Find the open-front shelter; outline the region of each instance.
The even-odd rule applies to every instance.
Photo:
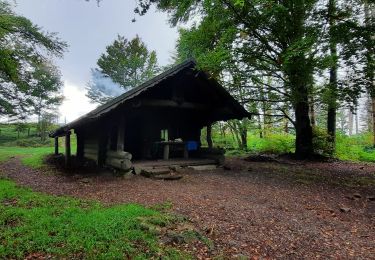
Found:
[[[150,159],[167,159],[171,157],[193,157],[204,156],[203,150],[200,143],[201,129],[217,121],[224,121],[232,119],[242,119],[251,115],[215,80],[202,70],[198,70],[194,61],[189,60],[172,68],[131,90],[123,94],[74,121],[59,128],[49,135],[56,140],[56,153],[58,153],[58,138],[65,136],[67,163],[70,159],[70,135],[73,130],[77,137],[77,159],[89,158],[96,161],[99,166],[108,165],[116,168],[127,169],[131,168],[131,160]]]

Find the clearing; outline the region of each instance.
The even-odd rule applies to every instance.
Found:
[[[67,176],[53,170],[38,170],[27,168],[15,158],[1,164],[0,169],[3,174],[23,186],[30,187],[34,190],[56,195],[67,195],[80,198],[97,200],[107,205],[114,205],[124,203],[137,203],[149,206],[167,202],[171,204],[171,211],[188,217],[198,229],[214,242],[214,246],[196,250],[195,256],[204,257],[225,256],[231,258],[251,257],[255,259],[259,257],[300,259],[305,258],[355,258],[370,259],[375,257],[375,164],[359,164],[344,162],[319,163],[315,162],[295,162],[286,160],[282,162],[251,162],[240,159],[229,159],[224,168],[206,171],[183,170],[184,178],[177,181],[164,181],[149,179],[139,176],[124,178],[108,176]]]

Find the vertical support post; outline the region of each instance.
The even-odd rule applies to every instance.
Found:
[[[109,135],[109,131],[108,127],[104,127],[99,130],[98,151],[98,156],[97,163],[99,167],[103,167],[104,163],[105,165],[107,151],[108,139]]]
[[[169,144],[167,143],[164,144],[163,154],[163,158],[164,160],[168,160],[169,158]]]
[[[54,139],[54,145],[55,151],[55,155],[58,155],[59,153],[59,147],[58,138],[57,135]]]
[[[82,133],[80,132],[76,132],[77,144],[77,157],[78,161],[82,162],[84,157],[84,137]]]
[[[65,139],[65,162],[67,167],[70,167],[71,165],[71,152],[70,137],[71,133],[69,130],[66,134]]]
[[[184,144],[184,155],[183,153],[184,159],[188,159],[189,158],[189,154],[187,144]]]
[[[212,140],[212,127],[211,122],[209,125],[208,123],[206,130],[207,128],[206,141],[207,139],[208,148],[211,149],[212,149],[213,145]]]
[[[117,145],[117,151],[124,151],[124,144],[125,126],[125,120],[124,116],[121,116],[120,119],[118,128]]]

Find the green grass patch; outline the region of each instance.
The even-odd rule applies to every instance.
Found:
[[[39,168],[44,166],[44,158],[49,154],[54,153],[54,147],[48,146],[50,147],[18,147],[0,146],[0,163],[10,159],[12,157],[17,156],[21,158],[21,162],[25,165],[34,168]],[[76,153],[76,145],[73,143],[71,146],[71,151],[73,155]],[[60,153],[64,153],[64,148],[60,146],[59,151]]]
[[[38,147],[34,148],[28,147],[8,147],[0,146],[0,162],[3,162],[10,159],[12,157],[17,156],[21,157],[21,161],[24,165],[29,166],[34,168],[38,168],[43,166],[44,157],[49,154],[53,153],[55,148],[51,147]]]
[[[126,258],[137,259],[163,258],[164,259],[179,259],[188,257],[175,249],[163,246],[159,242],[157,234],[142,227],[146,219],[154,225],[168,225],[173,218],[161,212],[138,205],[130,204],[111,207],[105,207],[95,202],[83,201],[71,198],[50,196],[17,187],[12,181],[0,179],[0,258],[22,259],[30,255],[35,254],[57,258],[114,259],[122,259]]]
[[[343,160],[356,161],[375,162],[375,149],[372,144],[373,140],[372,141],[373,136],[372,133],[366,133],[362,134],[352,136],[338,135],[337,134],[336,151],[336,155],[339,159]]]

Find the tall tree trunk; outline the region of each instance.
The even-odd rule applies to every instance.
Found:
[[[294,123],[296,131],[295,150],[297,160],[298,159],[305,159],[311,157],[313,153],[312,130],[309,115],[309,92],[312,81],[312,61],[304,52],[294,52],[294,54],[290,57],[288,62],[283,64],[284,68],[283,69],[288,79],[287,85],[290,87],[291,100],[295,111],[295,121]],[[303,1],[297,1],[291,10],[291,16],[288,25],[290,33],[288,33],[289,41],[288,46],[292,46],[300,42],[304,37],[305,33],[305,11]]]
[[[241,141],[241,149],[243,150],[247,150],[247,123],[246,119],[243,120],[238,122],[240,135]]]
[[[358,107],[356,107],[355,118],[355,124],[356,134],[360,133],[359,132],[359,120]]]
[[[353,135],[353,114],[351,110],[349,108],[348,115],[348,132],[349,136]]]
[[[312,74],[307,68],[306,70],[307,64],[306,58],[302,55],[299,55],[294,58],[291,65],[288,69],[288,75],[291,87],[293,99],[293,104],[295,112],[295,118],[296,138],[295,145],[296,151],[295,151],[297,159],[305,159],[310,157],[313,153],[312,132],[312,128],[310,123],[309,110],[309,104],[308,100],[309,94],[308,84],[311,79]]]
[[[309,111],[311,123],[311,126],[314,127],[316,126],[316,122],[315,107],[315,101],[313,96],[312,94],[310,98]]]
[[[305,159],[311,156],[313,152],[312,135],[312,128],[310,124],[309,111],[309,107],[307,99],[307,92],[305,96],[305,101],[302,100],[297,102],[295,106],[296,130],[296,157],[299,159]],[[303,93],[300,94],[303,95]]]
[[[258,122],[259,134],[259,138],[263,139],[262,138],[264,137],[263,132],[261,120],[261,116],[259,114],[258,117]]]
[[[330,44],[330,53],[333,60],[332,65],[329,71],[329,87],[328,94],[329,92],[328,103],[327,127],[327,131],[331,145],[330,153],[333,154],[335,147],[336,128],[337,96],[337,46],[336,41],[334,38],[334,32],[333,32],[335,24],[336,3],[335,0],[329,0],[328,9],[328,18],[330,29],[329,28],[330,40],[329,38]]]
[[[372,125],[373,137],[373,145],[375,148],[375,84],[375,67],[374,56],[375,54],[374,47],[371,40],[375,35],[374,33],[371,33],[366,40],[365,46],[366,46],[365,52],[366,60],[366,65],[365,74],[367,81],[367,90],[371,98]],[[375,17],[374,4],[368,0],[364,1],[365,21],[366,27],[370,27],[374,26],[373,22]]]

